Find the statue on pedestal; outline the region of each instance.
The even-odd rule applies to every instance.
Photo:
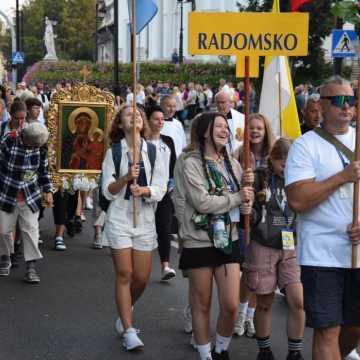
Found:
[[[46,24],[45,31],[44,39],[46,50],[46,54],[44,58],[44,60],[58,60],[57,56],[56,55],[55,44],[55,40],[56,36],[54,33],[53,29],[53,25],[57,25],[55,24],[58,22],[52,21],[47,17],[45,17],[45,26]]]

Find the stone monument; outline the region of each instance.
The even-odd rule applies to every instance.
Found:
[[[55,40],[56,36],[54,33],[53,29],[53,25],[56,25],[56,22],[52,21],[47,17],[45,17],[45,32],[44,39],[46,50],[46,54],[44,58],[44,60],[49,60],[54,61],[58,60],[56,53],[55,46]]]

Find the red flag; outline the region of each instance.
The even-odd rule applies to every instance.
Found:
[[[311,0],[291,0],[291,11],[298,11],[301,6],[307,3],[313,1]]]

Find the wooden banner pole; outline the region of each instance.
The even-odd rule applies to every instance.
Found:
[[[353,223],[352,221],[353,226],[359,225],[359,179],[354,183],[353,206]],[[360,112],[358,106],[356,125],[356,139],[355,156],[355,160],[358,161],[360,160]],[[358,245],[352,245],[352,268],[357,268],[357,259]],[[360,93],[358,90],[357,98],[358,96],[357,103],[359,107],[360,101]],[[360,74],[358,80],[360,82]]]
[[[244,164],[245,170],[251,168],[250,151],[250,132],[249,134],[250,128],[249,120],[250,110],[250,79],[249,75],[250,67],[249,61],[250,62],[249,56],[245,56],[245,82],[244,86],[245,94],[245,118],[244,141]],[[247,246],[250,242],[250,215],[245,215],[244,220],[245,220],[244,225],[244,231],[245,243]],[[250,185],[249,183],[245,185]]]
[[[139,162],[137,138],[136,121],[136,115],[137,111],[136,100],[137,75],[137,62],[136,39],[136,0],[132,0],[132,22],[131,41],[133,61],[132,65],[133,79],[133,131],[132,135],[133,145],[133,163],[134,165]],[[136,228],[137,226],[137,199],[133,196],[133,227]],[[134,179],[132,184],[137,185],[137,179]]]
[[[281,101],[282,103],[281,94],[281,59],[279,56],[278,61],[278,74],[279,84],[278,89],[279,105],[278,103],[279,109],[279,132],[281,138],[283,134],[282,125],[282,118]]]

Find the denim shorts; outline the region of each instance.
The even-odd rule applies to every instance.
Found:
[[[327,267],[301,266],[301,278],[304,290],[304,307],[306,314],[306,326],[313,328],[327,328],[345,325],[352,326],[360,326],[360,269],[331,268]]]

